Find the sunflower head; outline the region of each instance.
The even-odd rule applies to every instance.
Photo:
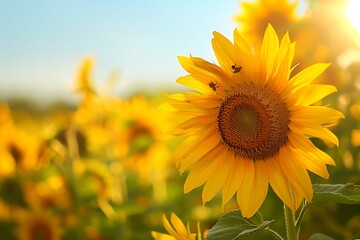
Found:
[[[256,160],[271,157],[278,152],[279,148],[285,144],[287,139],[289,116],[289,112],[286,105],[275,92],[267,88],[259,89],[252,85],[244,85],[228,96],[222,101],[219,107],[219,111],[217,117],[217,126],[222,142],[238,155],[247,158]]]
[[[299,17],[296,12],[298,5],[298,1],[284,0],[277,1],[265,0],[257,0],[253,2],[242,2],[240,6],[241,11],[235,17],[235,21],[239,24],[239,29],[242,33],[246,35],[256,42],[261,42],[261,37],[267,26],[269,22],[277,29],[280,34],[284,34],[289,28],[292,24],[298,21]]]
[[[16,230],[17,237],[21,240],[61,240],[62,230],[60,227],[58,219],[51,215],[51,214],[40,209],[35,209],[37,210],[27,212],[17,220],[19,224],[18,228]]]
[[[146,176],[155,169],[164,169],[164,167],[168,165],[169,155],[169,151],[165,143],[166,136],[163,134],[163,130],[167,125],[167,120],[160,113],[157,107],[154,107],[151,101],[142,96],[137,96],[123,102],[122,109],[123,114],[122,125],[122,131],[119,137],[120,156],[124,159],[124,166],[129,169],[135,170],[141,175]]]
[[[29,182],[24,185],[24,193],[27,204],[35,208],[48,209],[46,210],[53,209],[63,209],[69,207],[71,204],[71,198],[69,193],[64,179],[61,176],[55,175],[43,180],[39,182]]]
[[[84,157],[87,155],[94,156],[105,154],[110,158],[114,158],[114,135],[119,134],[119,126],[118,122],[121,121],[121,112],[122,100],[116,97],[108,96],[94,96],[87,99],[76,111],[74,115],[74,121],[79,134],[80,132],[82,137],[78,139],[79,148],[83,150],[81,156]]]
[[[15,173],[15,171],[26,172],[34,170],[38,168],[42,165],[41,161],[39,159],[40,147],[42,140],[37,136],[31,132],[22,128],[13,125],[9,128],[5,129],[0,140],[0,157],[2,160],[0,174],[0,176],[7,175]]]
[[[320,138],[338,146],[338,138],[327,128],[330,123],[344,117],[342,113],[326,106],[312,106],[315,102],[336,91],[336,87],[312,83],[329,65],[325,63],[316,64],[303,70],[294,76],[291,75],[295,44],[291,42],[287,32],[280,42],[273,28],[269,23],[260,48],[252,50],[245,39],[235,30],[233,43],[215,31],[212,44],[219,66],[196,57],[179,57],[180,64],[191,74],[178,78],[178,82],[195,90],[196,92],[170,95],[170,101],[161,107],[172,116],[177,123],[172,132],[176,135],[187,136],[175,153],[180,173],[190,169],[184,188],[186,192],[205,184],[202,195],[204,203],[212,199],[216,193],[222,190],[223,206],[236,194],[238,203],[243,216],[250,217],[259,209],[267,194],[269,183],[275,192],[291,209],[296,210],[303,198],[311,200],[313,192],[311,183],[307,170],[328,179],[326,164],[335,165],[333,159],[315,146],[308,138],[309,136]]]

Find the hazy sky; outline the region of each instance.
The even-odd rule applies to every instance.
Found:
[[[120,71],[120,83],[116,91],[123,95],[142,89],[156,89],[167,90],[176,86],[175,79],[185,73],[177,62],[177,56],[191,54],[205,58],[210,61],[215,61],[211,46],[212,31],[217,30],[230,38],[236,25],[232,18],[239,10],[239,0],[203,0],[193,1],[147,0],[111,1],[80,0],[50,1],[0,1],[0,99],[15,95],[32,98],[36,100],[43,100],[61,98],[71,99],[75,74],[83,57],[88,56],[94,56],[96,60],[95,65],[94,76],[98,85],[103,83],[113,69]]]

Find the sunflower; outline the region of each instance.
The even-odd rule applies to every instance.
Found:
[[[102,90],[94,86],[92,75],[94,62],[94,58],[86,57],[83,61],[80,67],[76,78],[75,87],[75,91],[82,94],[83,98],[79,106],[75,112],[72,119],[78,134],[81,134],[83,139],[83,150],[81,156],[83,158],[88,153],[91,157],[96,156],[102,156],[105,154],[110,159],[114,158],[113,154],[114,150],[114,138],[118,133],[119,129],[118,124],[120,120],[122,100],[106,91],[99,91]],[[113,73],[107,81],[106,89],[111,87],[118,78]]]
[[[122,134],[120,134],[118,139],[119,145],[118,147],[121,158],[124,159],[123,163],[125,168],[137,171],[140,175],[145,177],[155,169],[163,169],[167,166],[170,154],[165,142],[166,136],[163,130],[167,125],[167,121],[155,106],[143,96],[137,96],[123,102],[122,106],[123,116],[122,124],[123,126]]]
[[[82,134],[84,142],[83,145],[84,150],[81,158],[88,154],[92,157],[95,156],[104,156],[104,154],[109,158],[114,158],[114,145],[115,137],[119,132],[119,125],[121,113],[121,107],[122,101],[116,97],[110,96],[102,96],[94,95],[87,98],[77,109],[73,116],[73,121],[78,133]]]
[[[33,135],[27,131],[14,125],[6,129],[3,129],[0,140],[0,156],[2,160],[1,165],[0,176],[5,176],[13,173],[17,170],[24,172],[30,171],[35,169],[40,166],[39,157],[39,149],[41,142],[37,136]]]
[[[163,220],[163,224],[165,228],[169,234],[160,233],[158,232],[152,231],[151,234],[155,240],[196,240],[196,235],[195,233],[191,233],[189,227],[186,228],[185,226],[179,217],[174,213],[172,213],[170,218],[171,224],[170,224],[164,213],[162,220]]]
[[[237,192],[237,201],[243,217],[250,217],[259,209],[267,194],[269,184],[282,201],[294,211],[298,208],[303,198],[310,201],[313,194],[312,185],[307,170],[325,178],[329,177],[326,164],[335,165],[333,159],[315,146],[308,137],[315,137],[339,145],[337,137],[328,129],[330,123],[344,117],[342,113],[331,108],[323,106],[310,106],[320,99],[336,91],[335,86],[315,84],[311,83],[330,65],[323,63],[316,64],[307,68],[290,78],[295,43],[290,43],[289,34],[285,34],[280,43],[276,33],[270,23],[266,29],[261,49],[252,51],[246,40],[240,35],[236,28],[234,32],[234,44],[216,31],[212,40],[213,48],[220,66],[195,57],[179,57],[179,62],[190,75],[178,78],[177,82],[198,91],[196,92],[169,95],[169,102],[162,105],[162,109],[178,120],[177,126],[172,130],[175,135],[188,136],[177,150],[174,157],[178,159],[178,166],[181,174],[190,169],[184,187],[186,193],[204,184],[202,198],[204,203],[212,199],[222,189],[222,201],[223,207]]]
[[[60,227],[58,219],[51,215],[51,214],[40,209],[35,209],[37,210],[30,211],[26,213],[22,216],[17,219],[19,225],[15,232],[20,240],[57,240],[61,239],[62,231]]]
[[[45,164],[45,156],[43,156],[43,149],[46,143],[41,129],[37,127],[34,118],[20,110],[14,111],[7,106],[0,103],[0,160],[0,177],[11,175],[18,171],[22,173],[28,172],[32,170],[38,169]]]
[[[94,196],[98,197],[98,199],[103,201],[112,200],[114,201],[114,195],[116,195],[118,189],[116,189],[115,184],[115,180],[113,177],[112,173],[107,165],[97,159],[91,159],[87,158],[77,162],[75,166],[75,170],[80,179],[84,179],[88,184],[90,190],[88,190],[89,194],[93,194]]]
[[[235,20],[239,25],[239,30],[244,34],[251,38],[252,40],[257,42],[261,42],[261,37],[267,26],[269,22],[277,29],[280,34],[283,34],[298,21],[299,17],[296,11],[298,7],[298,1],[282,0],[278,1],[266,0],[257,0],[253,2],[242,2],[240,6],[242,10],[235,16]]]
[[[69,192],[66,185],[65,180],[61,176],[55,175],[45,179],[43,179],[39,182],[26,182],[24,185],[24,193],[26,201],[29,206],[37,207],[41,207],[43,209],[63,209],[67,208],[71,205],[71,201]]]

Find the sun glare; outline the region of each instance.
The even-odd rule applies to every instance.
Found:
[[[358,11],[360,8],[360,1],[356,0],[350,0],[348,1],[347,14],[349,19],[354,28],[359,32],[360,32],[360,20],[359,11]]]

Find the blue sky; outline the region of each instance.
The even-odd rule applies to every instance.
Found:
[[[59,98],[68,100],[73,97],[71,90],[77,69],[83,57],[88,56],[94,56],[96,60],[94,74],[96,84],[101,86],[112,70],[118,70],[120,74],[120,83],[117,87],[116,92],[124,96],[136,91],[159,89],[163,91],[168,91],[178,86],[175,82],[176,78],[186,73],[177,62],[177,56],[193,54],[211,61],[215,61],[211,46],[212,31],[217,30],[230,38],[236,25],[232,18],[239,10],[239,0],[175,1],[158,0],[106,1],[83,0],[71,1],[43,1],[0,1],[0,95],[2,99],[12,96],[20,96],[38,101],[51,101]]]

